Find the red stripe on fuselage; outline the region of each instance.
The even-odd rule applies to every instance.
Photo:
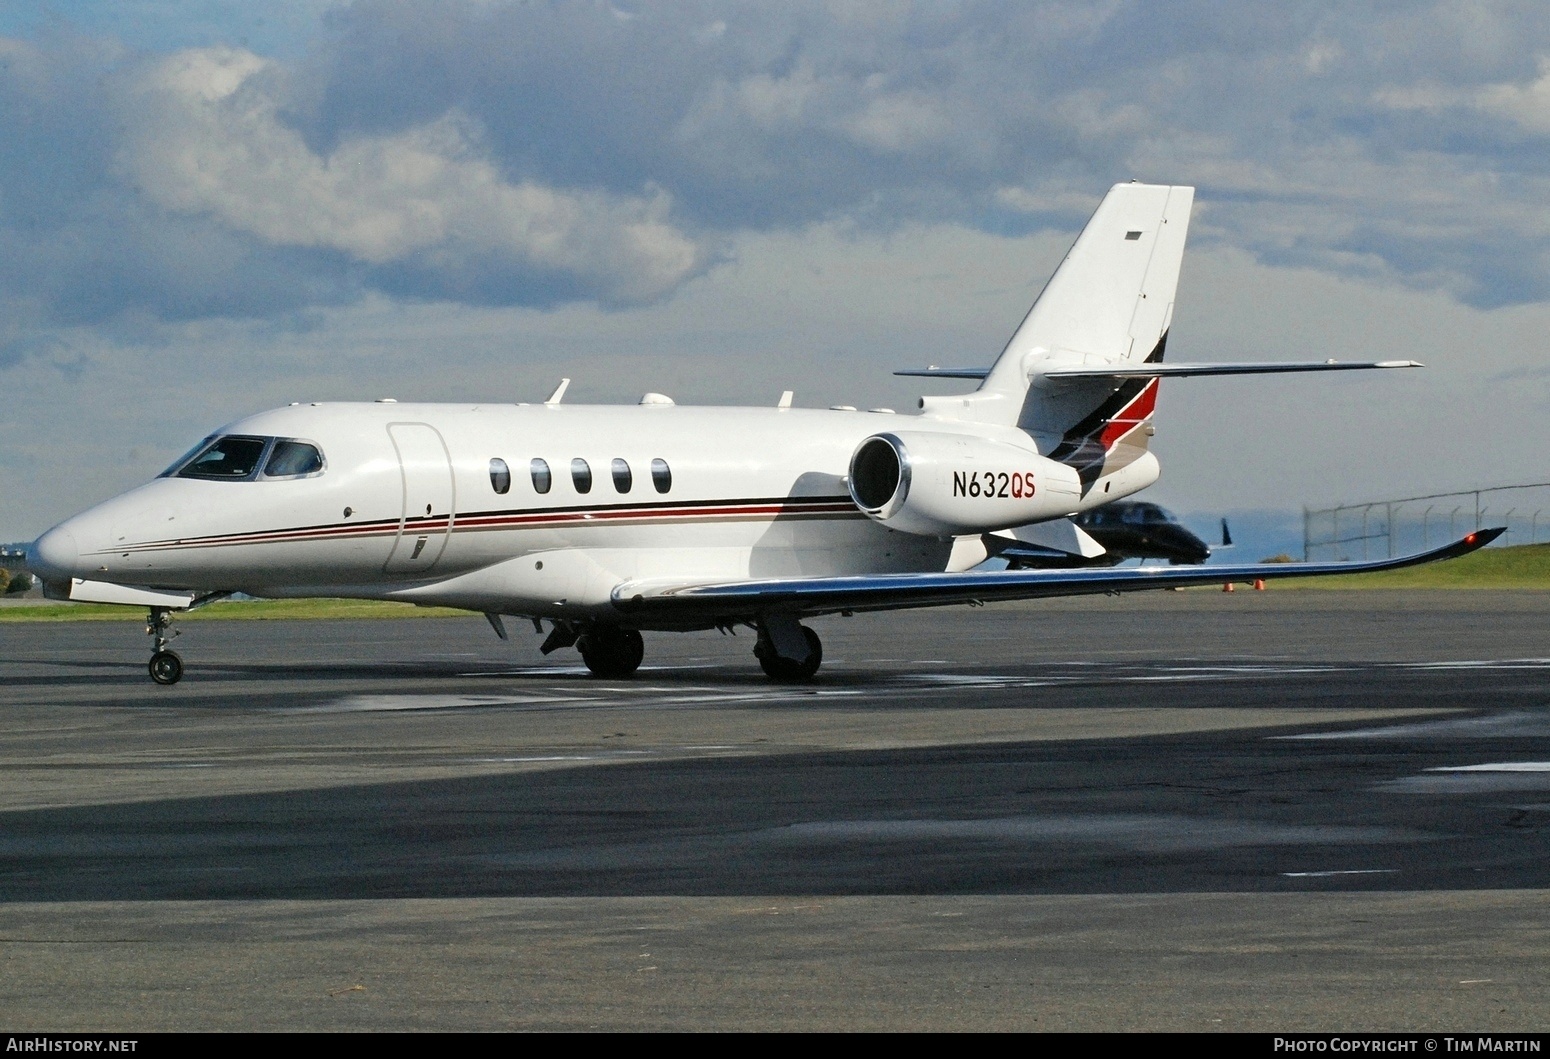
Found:
[[[865,517],[848,499],[826,498],[742,502],[666,503],[644,505],[477,513],[451,518],[442,514],[408,519],[402,524],[403,535],[585,525],[591,523],[657,523]],[[123,546],[110,551],[180,550],[258,544],[355,539],[368,536],[396,536],[401,532],[399,520],[382,520],[370,523],[321,525],[188,539],[173,539]]]

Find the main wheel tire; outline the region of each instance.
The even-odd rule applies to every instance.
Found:
[[[775,651],[773,645],[762,639],[754,651],[766,675],[776,682],[793,683],[811,680],[816,674],[822,663],[822,644],[816,633],[803,625],[802,631],[810,649],[809,658],[801,663],[780,657]]]
[[[148,665],[148,671],[152,680],[159,685],[172,685],[178,682],[183,674],[183,665],[179,655],[169,650],[162,650],[153,654]]]
[[[597,677],[608,679],[623,679],[632,676],[641,663],[644,653],[643,638],[637,630],[602,628],[584,634],[577,642],[577,646],[588,669]]]

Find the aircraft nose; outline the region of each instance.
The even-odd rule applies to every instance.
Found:
[[[73,533],[63,527],[57,527],[44,534],[28,548],[27,566],[45,580],[60,580],[75,575],[80,556],[79,546]]]

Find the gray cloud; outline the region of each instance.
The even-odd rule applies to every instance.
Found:
[[[0,336],[0,364],[27,355],[48,327],[142,316],[166,320],[278,316],[353,301],[373,289],[403,298],[542,308],[576,300],[622,307],[668,297],[711,264],[739,231],[792,231],[840,217],[876,230],[941,221],[1004,234],[1074,227],[1108,183],[1129,177],[1198,183],[1197,243],[1246,248],[1262,260],[1445,290],[1477,307],[1534,301],[1550,295],[1550,226],[1543,214],[1550,146],[1550,34],[1537,5],[1510,0],[1345,6],[1307,0],[1271,5],[1084,3],[711,2],[659,5],[366,0],[335,10],[303,59],[280,60],[225,46],[149,55],[83,36],[0,42],[0,298],[10,330]]]
[[[472,268],[577,276],[600,300],[632,302],[660,297],[695,271],[703,257],[699,248],[670,224],[665,194],[634,198],[559,189],[530,180],[510,182],[480,153],[478,129],[455,111],[400,132],[344,138],[325,156],[314,151],[278,116],[279,100],[265,59],[229,48],[184,51],[143,71],[121,107],[125,136],[117,162],[139,194],[173,215],[208,215],[228,229],[256,236],[266,246],[331,250],[372,270],[418,262],[424,271],[455,276]]]
[[[395,133],[455,111],[481,122],[498,165],[524,178],[632,195],[648,183],[668,190],[677,213],[702,232],[793,227],[841,215],[882,227],[906,220],[949,220],[1004,232],[1073,224],[1108,183],[1128,177],[1198,183],[1217,224],[1205,234],[1277,261],[1389,277],[1488,306],[1537,299],[1550,290],[1540,217],[1550,35],[1537,4],[1518,2],[1383,3],[1354,8],[1309,0],[1271,5],[1096,3],[706,3],[632,8],[587,3],[540,5],[379,0],[338,11],[329,38],[299,70],[310,86],[294,120],[311,140],[334,144],[362,129]],[[1503,238],[1525,249],[1506,262],[1494,249]]]

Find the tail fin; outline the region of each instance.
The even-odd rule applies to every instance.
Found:
[[[1147,451],[1159,382],[1156,378],[1087,377],[1059,379],[1045,376],[1046,371],[1082,367],[1098,368],[1163,360],[1193,198],[1194,188],[1130,183],[1112,187],[975,393],[959,398],[926,398],[925,409],[942,402],[941,412],[965,420],[1018,426],[1034,438],[1042,453],[1075,467],[1087,493],[1099,480],[1136,464],[1125,477],[1104,484],[1122,486],[1108,495],[1111,499],[1155,481],[1157,464]]]
[[[927,398],[926,408],[939,404],[942,413],[967,420],[1018,426],[1036,438],[1042,452],[1077,466],[1088,485],[1103,471],[1125,465],[1145,451],[1158,385],[1156,378],[1089,378],[1058,380],[1042,378],[1046,368],[1111,365],[1162,360],[1175,296],[1193,197],[1194,188],[1130,183],[1112,187],[977,390],[961,398]]]

